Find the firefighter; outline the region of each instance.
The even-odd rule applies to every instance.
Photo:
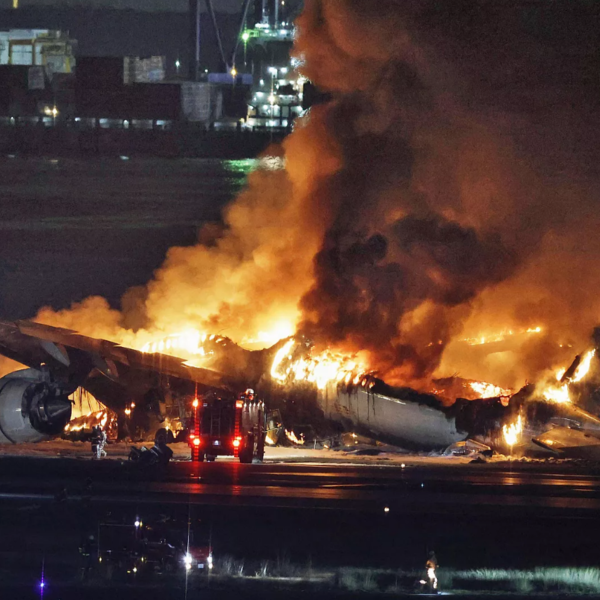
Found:
[[[438,580],[436,575],[436,571],[438,567],[438,563],[437,558],[434,551],[430,551],[427,558],[426,567],[429,591],[437,594],[438,584]]]
[[[92,458],[94,459],[98,459],[106,457],[107,453],[104,449],[107,439],[107,435],[106,434],[99,425],[93,427],[91,440]]]

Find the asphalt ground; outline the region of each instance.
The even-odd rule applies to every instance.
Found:
[[[53,501],[58,489],[65,487],[73,500],[81,499],[84,481],[89,477],[93,483],[92,501],[131,504],[165,503],[198,505],[269,506],[276,508],[332,509],[378,513],[383,511],[418,514],[427,514],[431,512],[462,513],[467,506],[471,514],[495,514],[534,510],[539,515],[559,515],[563,510],[571,516],[587,517],[600,509],[600,473],[595,468],[574,464],[522,463],[464,464],[457,465],[436,460],[413,462],[407,457],[403,463],[369,461],[361,463],[361,456],[346,455],[343,463],[324,464],[319,453],[316,458],[288,464],[280,460],[245,466],[234,460],[220,459],[214,463],[173,462],[165,467],[142,468],[123,460],[56,459],[20,457],[0,457],[0,499],[4,501]]]
[[[245,563],[247,571],[258,571],[263,564],[288,565],[291,570],[356,568],[421,569],[428,550],[435,549],[442,566],[454,569],[487,568],[533,569],[542,566],[592,567],[600,563],[596,532],[600,530],[600,473],[590,465],[534,463],[459,464],[407,457],[404,463],[368,459],[361,465],[361,456],[347,456],[344,464],[323,464],[322,454],[318,460],[286,463],[279,458],[263,464],[243,465],[230,459],[209,463],[174,462],[161,469],[141,469],[123,460],[94,461],[81,458],[34,458],[22,456],[0,457],[0,589],[12,589],[13,598],[28,597],[43,563],[59,594],[52,598],[96,597],[78,579],[80,541],[108,520],[131,524],[138,518],[151,522],[163,515],[186,524],[189,519],[195,540],[209,540],[218,561]],[[286,596],[349,597],[338,590],[325,591],[302,584],[266,583],[267,588],[254,587],[245,580],[242,587],[231,581],[201,592],[204,598],[230,597],[236,588],[244,593],[239,597],[260,597],[282,589]],[[140,582],[112,581],[116,597],[151,597],[157,582],[146,591]],[[166,587],[175,590],[178,586],[171,581]]]

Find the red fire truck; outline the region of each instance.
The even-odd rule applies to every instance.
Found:
[[[236,399],[221,398],[216,396],[193,399],[193,417],[189,435],[192,462],[215,461],[217,456],[233,456],[239,458],[241,463],[252,463],[254,459],[262,461],[264,457],[265,440],[267,427],[265,406],[263,402],[255,400],[253,390],[248,390]]]

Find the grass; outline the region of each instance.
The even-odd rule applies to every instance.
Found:
[[[566,593],[600,593],[600,569],[596,568],[538,568],[531,570],[517,570],[483,569],[452,573],[452,586],[459,586],[463,582],[473,582],[479,587],[483,584],[495,590],[512,591],[520,593],[541,592]]]
[[[415,591],[415,583],[424,576],[424,572],[383,569],[345,567],[327,571],[314,568],[311,561],[304,565],[294,564],[284,555],[273,561],[264,561],[248,564],[230,557],[224,557],[216,563],[214,575],[218,577],[234,577],[263,581],[289,579],[354,593],[378,593],[390,595]],[[533,593],[540,594],[600,594],[600,568],[557,568],[541,567],[528,570],[480,569],[464,571],[457,571],[449,569],[439,569],[438,574],[440,590],[449,592],[488,593],[501,592],[525,595]]]

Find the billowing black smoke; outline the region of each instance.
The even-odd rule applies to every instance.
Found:
[[[467,303],[486,286],[502,280],[511,274],[517,263],[515,256],[495,234],[482,239],[473,228],[467,228],[436,215],[420,218],[409,214],[390,225],[388,235],[376,234],[367,237],[354,232],[329,232],[323,248],[315,258],[315,285],[303,299],[301,305],[307,317],[301,327],[302,333],[317,344],[343,344],[355,350],[365,350],[378,357],[377,364],[384,369],[397,369],[412,378],[420,379],[431,374],[452,330],[443,320],[444,309]],[[410,344],[400,338],[398,328],[404,316],[428,300],[439,308],[430,343]]]
[[[403,2],[391,0],[308,0],[299,27],[298,54],[304,57],[306,74],[333,99],[314,116],[323,122],[342,155],[342,168],[321,188],[314,207],[329,224],[314,264],[314,285],[299,303],[303,313],[300,331],[319,345],[333,344],[345,350],[366,351],[369,364],[388,380],[413,381],[430,376],[439,365],[445,346],[477,311],[479,332],[540,326],[548,331],[588,335],[590,303],[574,292],[577,270],[599,251],[589,235],[594,200],[581,175],[590,161],[590,133],[599,127],[585,92],[598,87],[589,78],[594,60],[589,53],[591,22],[599,22],[600,13],[581,1],[570,7],[522,2],[508,6],[485,0]],[[585,314],[585,318],[573,324],[572,314]],[[562,346],[553,340],[554,355]]]

